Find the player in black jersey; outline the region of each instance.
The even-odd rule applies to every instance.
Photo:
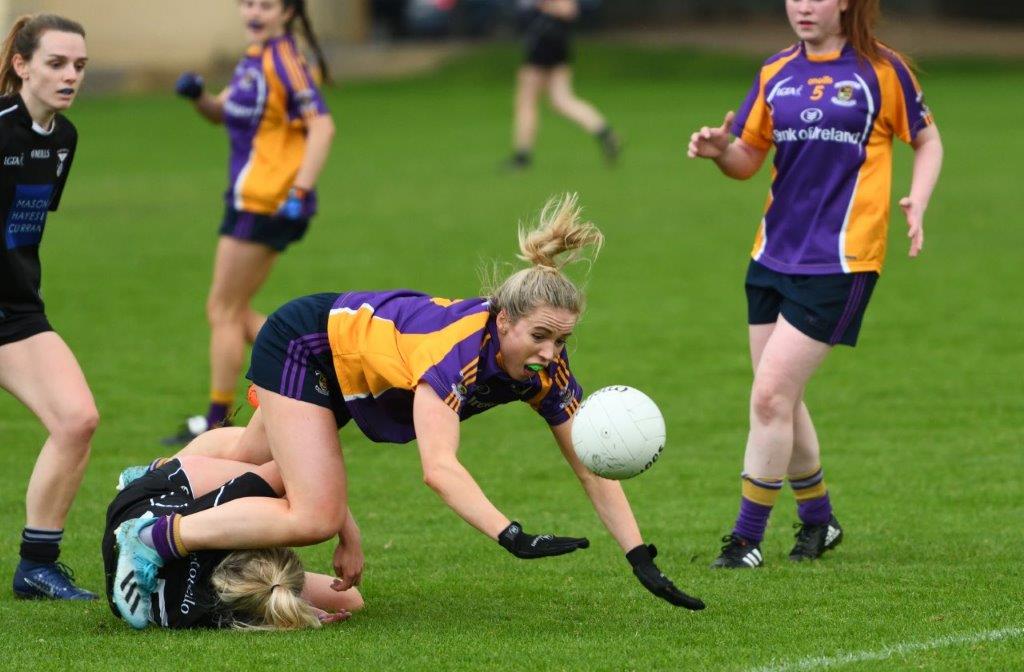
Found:
[[[118,558],[119,527],[143,524],[154,516],[174,512],[187,516],[244,497],[276,497],[285,490],[274,462],[259,466],[211,457],[183,456],[134,474],[138,479],[118,484],[124,487],[108,508],[102,547],[108,601],[114,614],[140,629],[152,624],[173,629],[210,627],[278,630],[317,627],[322,623],[344,620],[364,605],[357,588],[342,589],[338,578],[304,572],[299,558],[291,549],[281,548],[235,551],[200,551],[164,565],[147,583],[155,590],[146,596],[135,590],[126,605],[115,603],[113,584]]]
[[[87,59],[83,27],[60,16],[44,14],[19,18],[8,33],[0,59],[0,305],[0,386],[24,403],[39,419],[49,433],[27,485],[26,521],[12,587],[17,598],[96,599],[96,594],[75,586],[70,569],[57,561],[65,520],[82,479],[99,416],[91,392],[72,351],[53,330],[46,317],[41,293],[39,249],[48,212],[57,209],[73,160],[77,137],[75,127],[59,113],[70,106],[80,88]]]
[[[580,13],[578,0],[519,0],[520,20],[524,35],[524,62],[518,70],[515,103],[514,132],[514,154],[506,163],[508,169],[521,170],[530,167],[538,123],[538,109],[540,97],[546,91],[554,111],[579,125],[596,138],[608,162],[613,163],[620,153],[620,141],[600,112],[589,103],[576,96],[572,87],[571,46],[572,25]]]

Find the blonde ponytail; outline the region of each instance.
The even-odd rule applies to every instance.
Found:
[[[250,630],[294,630],[320,627],[320,622],[311,605],[301,597],[305,576],[301,561],[291,548],[271,548],[232,552],[211,573],[211,584],[225,611],[233,616],[232,628]]]
[[[520,259],[531,264],[529,268],[520,270],[502,281],[489,281],[483,292],[490,298],[493,313],[504,309],[513,323],[542,305],[567,310],[578,315],[583,312],[585,301],[582,291],[560,270],[566,266],[585,258],[584,248],[593,248],[588,260],[595,260],[604,242],[604,236],[593,223],[582,220],[577,194],[573,193],[549,199],[541,212],[539,224],[533,230],[519,225]]]

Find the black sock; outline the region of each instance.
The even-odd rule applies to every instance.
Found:
[[[513,156],[513,163],[517,165],[524,166],[529,165],[532,159],[530,150],[517,150]]]
[[[63,530],[48,530],[25,527],[22,533],[22,539],[20,549],[20,556],[23,561],[39,564],[49,564],[57,561],[60,551],[59,545],[63,535]]]
[[[594,134],[599,140],[604,141],[608,139],[613,133],[613,131],[610,125],[606,125],[603,127]]]

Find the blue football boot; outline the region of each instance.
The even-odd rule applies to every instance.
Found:
[[[140,537],[140,532],[147,527],[154,524],[156,519],[150,511],[141,517],[125,521],[114,530],[119,550],[113,588],[113,602],[123,619],[136,629],[143,629],[148,627],[152,595],[157,589],[157,572],[164,562],[155,550],[144,543]]]
[[[145,475],[150,469],[149,465],[138,465],[127,467],[120,472],[116,488],[119,492],[127,488],[133,482]]]
[[[61,562],[38,564],[22,560],[16,569],[13,580],[13,590],[16,598],[21,599],[89,600],[96,600],[98,595],[75,585],[73,571]]]

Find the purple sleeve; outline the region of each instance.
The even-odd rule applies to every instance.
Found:
[[[755,76],[753,83],[746,96],[743,102],[737,111],[733,120],[730,130],[733,135],[737,137],[741,136],[745,125],[752,109],[760,93],[760,69]]]
[[[772,120],[764,100],[761,79],[762,71],[759,70],[747,95],[736,114],[730,128],[731,133],[753,147],[766,151],[772,145],[771,132]]]
[[[918,82],[909,68],[897,55],[891,53],[889,60],[895,70],[899,84],[899,103],[905,108],[905,117],[899,114],[893,115],[897,118],[894,124],[896,133],[906,141],[912,142],[919,132],[928,126],[934,123],[931,113],[924,101],[924,94]]]
[[[583,395],[583,391],[569,368],[567,353],[563,350],[558,360],[549,367],[550,385],[546,390],[542,390],[542,396],[530,402],[537,412],[552,426],[560,425],[570,419],[578,411]]]
[[[292,43],[286,40],[277,45],[273,53],[275,68],[285,90],[287,99],[287,112],[290,119],[310,118],[328,113],[328,109],[319,89],[306,64]]]

